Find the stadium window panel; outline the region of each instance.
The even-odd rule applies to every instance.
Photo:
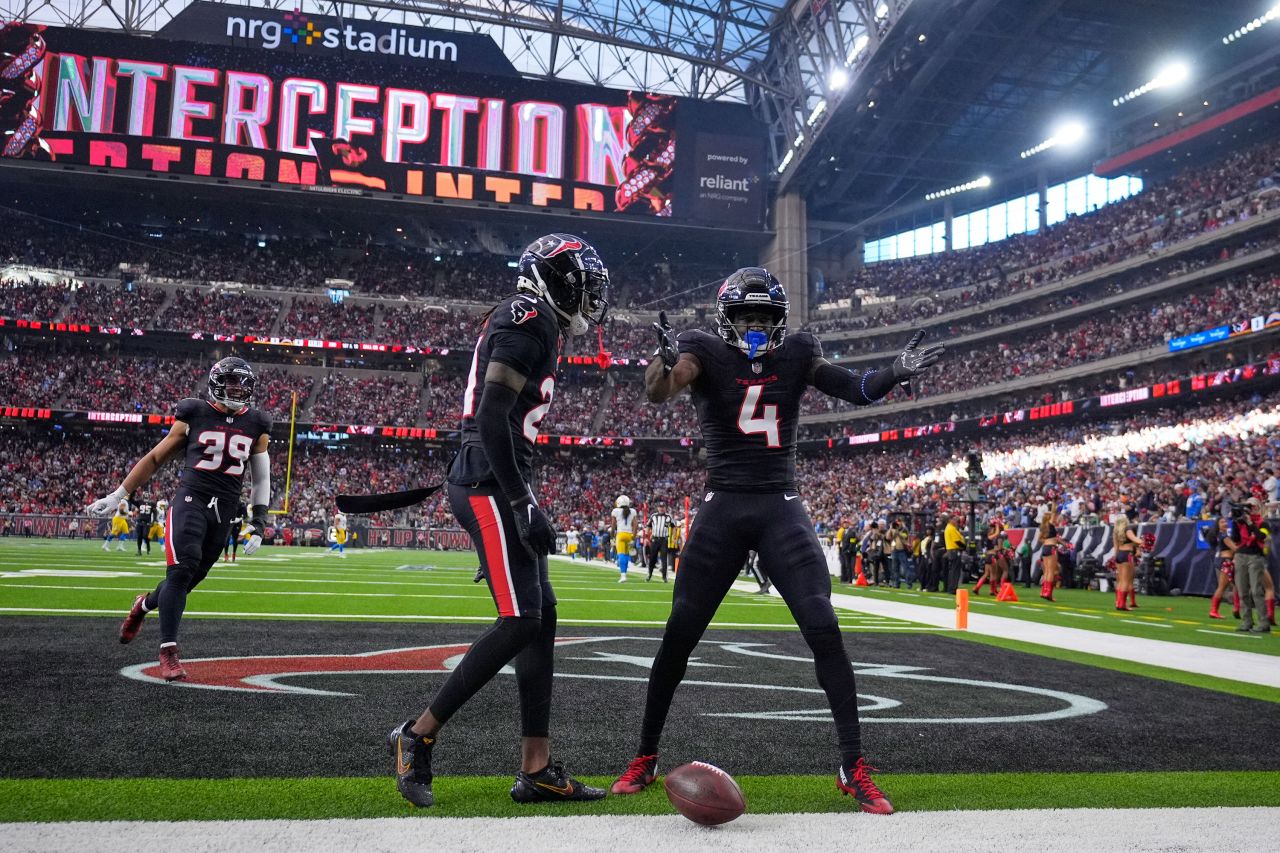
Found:
[[[953,243],[952,248],[955,250],[965,249],[970,246],[969,237],[969,214],[953,217],[952,229]]]
[[[1011,199],[1005,206],[1006,210],[1006,236],[1012,236],[1026,231],[1026,213],[1027,201],[1026,197]]]
[[[1087,180],[1087,210],[1091,211],[1099,209],[1109,203],[1109,180],[1093,175],[1088,175]]]
[[[1066,214],[1070,216],[1084,214],[1087,210],[1087,182],[1085,176],[1070,181],[1065,184],[1066,206]]]
[[[1005,239],[1008,235],[1007,226],[1007,204],[998,204],[988,208],[988,241],[993,242]]]
[[[1143,191],[1144,186],[1144,182],[1141,177],[1133,176],[1129,176],[1129,195],[1135,195]]]
[[[1065,184],[1056,184],[1047,189],[1047,217],[1046,224],[1051,226],[1066,219],[1066,205]]]
[[[878,241],[869,241],[864,244],[864,264],[871,264],[879,261],[878,251],[879,251]]]
[[[988,209],[981,209],[970,214],[969,235],[969,245],[972,247],[980,246],[988,242]]]
[[[932,226],[924,226],[914,230],[914,246],[916,255],[923,255],[930,254],[935,251],[932,238]]]
[[[1024,199],[1026,206],[1025,232],[1029,233],[1036,233],[1039,229],[1039,211],[1040,201],[1038,193],[1030,193]]]
[[[914,242],[913,237],[913,233],[908,231],[896,235],[896,258],[901,259],[909,258],[914,255],[913,246]]]
[[[931,225],[932,233],[932,249],[934,253],[946,251],[945,232],[945,222],[938,222]]]

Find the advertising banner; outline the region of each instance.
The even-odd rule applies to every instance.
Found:
[[[196,5],[177,17],[161,38],[147,39],[108,32],[14,25],[4,32],[11,61],[0,82],[10,106],[0,117],[5,156],[122,170],[158,179],[191,177],[355,196],[387,194],[398,199],[626,215],[758,229],[764,208],[763,132],[744,106],[519,78],[487,37],[228,6]],[[740,128],[740,134],[699,134],[702,126]]]

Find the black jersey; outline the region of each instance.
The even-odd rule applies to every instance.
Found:
[[[217,409],[208,400],[188,398],[178,402],[175,418],[187,424],[188,431],[184,467],[180,475],[180,485],[201,494],[235,501],[239,496],[252,447],[259,437],[270,432],[272,425],[271,417],[260,410],[248,408],[238,414],[227,414]]]
[[[136,503],[134,507],[137,513],[137,525],[141,528],[149,528],[154,521],[155,513],[155,506],[149,501],[143,501]]]
[[[482,330],[474,351],[464,395],[461,427],[462,445],[449,471],[448,482],[460,485],[491,481],[494,477],[482,445],[475,417],[483,390],[485,377],[490,361],[497,361],[516,370],[528,378],[508,417],[517,465],[526,482],[531,481],[533,450],[540,424],[550,408],[554,392],[556,370],[560,346],[560,329],[551,307],[538,297],[522,293],[504,299],[492,311]]]
[[[708,490],[772,492],[796,489],[795,461],[800,400],[806,389],[813,359],[822,355],[820,342],[810,333],[800,332],[786,336],[781,346],[753,361],[718,337],[698,329],[679,334],[679,351],[696,356],[702,369],[691,388],[707,453]]]

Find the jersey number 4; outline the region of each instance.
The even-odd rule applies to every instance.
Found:
[[[235,434],[229,436],[223,432],[215,430],[207,430],[196,436],[196,441],[203,446],[204,457],[192,467],[198,470],[217,471],[222,470],[223,462],[229,459],[231,464],[221,472],[230,475],[241,475],[244,470],[244,463],[248,459],[252,445],[252,439],[245,435]]]
[[[737,424],[742,433],[749,435],[761,433],[765,435],[767,446],[771,448],[781,448],[779,422],[776,405],[770,404],[760,406],[760,399],[763,392],[763,386],[756,385],[747,387],[738,415]],[[762,414],[757,416],[758,408]]]

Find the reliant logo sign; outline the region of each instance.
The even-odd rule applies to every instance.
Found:
[[[321,27],[300,11],[284,12],[283,21],[265,20],[253,17],[227,16],[225,36],[232,39],[243,39],[263,49],[274,50],[286,45],[308,47],[315,45],[332,50],[415,58],[456,63],[459,59],[457,42],[412,35],[405,28],[393,27],[388,31],[379,33],[351,25]]]
[[[479,34],[308,13],[301,8],[275,10],[197,0],[178,13],[157,35],[166,39],[230,45],[276,52],[306,53],[383,60],[419,65],[430,64],[439,69],[494,75],[517,76],[517,71],[490,36]]]

